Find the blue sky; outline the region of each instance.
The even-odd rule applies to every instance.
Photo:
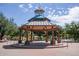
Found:
[[[77,3],[41,3],[41,7],[45,10],[45,14],[44,12],[45,17],[49,18],[51,21],[51,22],[62,26],[66,23],[69,23],[73,21],[77,21],[78,23],[79,19],[78,21],[79,15],[79,4]],[[22,3],[16,3],[18,4],[14,3],[8,3],[10,4],[6,3],[8,4],[3,3],[5,4],[0,4],[0,12],[1,12],[8,18],[14,17],[12,18],[14,18],[14,22],[19,26],[28,22],[26,21],[35,16],[34,11],[39,5],[38,3],[31,3],[33,4],[29,3],[24,3],[26,4]]]

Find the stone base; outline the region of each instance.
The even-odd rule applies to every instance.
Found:
[[[7,42],[7,40],[0,40],[0,42]]]
[[[29,41],[25,41],[25,45],[29,45],[31,43]]]

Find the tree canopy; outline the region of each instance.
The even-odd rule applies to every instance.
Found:
[[[12,37],[13,36],[15,36],[18,32],[18,28],[16,24],[14,23],[14,19],[12,18],[9,19],[4,16],[3,13],[0,13],[0,34],[1,40],[4,35],[8,35]]]
[[[69,24],[66,24],[64,29],[65,29],[66,34],[69,34],[70,37],[74,38],[75,41],[78,41],[79,39],[79,22],[73,22]]]

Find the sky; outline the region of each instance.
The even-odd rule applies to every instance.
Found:
[[[41,9],[42,7],[44,11],[45,10],[44,16],[50,19],[52,23],[54,23],[61,26],[64,26],[65,23],[71,23],[73,21],[78,22],[79,20],[79,3],[41,3],[40,6],[41,4]],[[19,26],[23,25],[23,24],[27,23],[28,20],[35,16],[34,10],[38,8],[39,4],[40,3],[3,3],[1,4],[0,2],[0,12],[2,12],[6,17],[7,18],[14,18],[14,23],[15,23]]]

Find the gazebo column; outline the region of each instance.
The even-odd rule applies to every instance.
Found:
[[[46,31],[46,42],[48,42],[48,31]]]
[[[55,45],[54,33],[54,31],[52,31],[52,37],[51,44],[54,45]]]
[[[61,41],[60,39],[60,35],[59,31],[57,31],[58,35],[58,43],[62,42]]]
[[[34,33],[32,31],[32,42],[34,39]]]
[[[21,41],[22,36],[21,29],[19,29],[20,33],[18,34],[20,34],[18,42],[19,44],[22,43],[22,39]]]
[[[29,44],[28,37],[28,31],[26,31],[26,38],[25,45],[28,45]]]
[[[31,41],[30,39],[31,43],[33,39],[32,38],[33,38],[32,35],[32,30],[31,32]]]

